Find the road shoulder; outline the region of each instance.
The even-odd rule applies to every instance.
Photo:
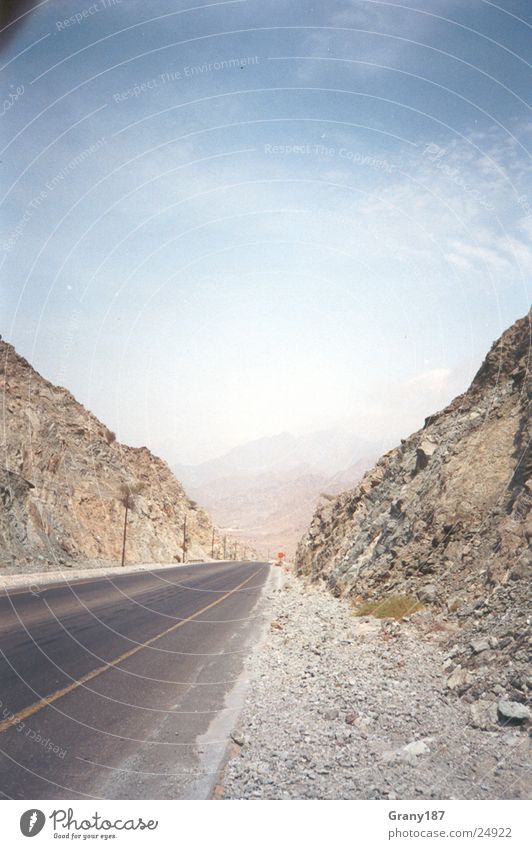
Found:
[[[432,613],[426,612],[422,623],[354,617],[349,601],[335,598],[324,589],[290,576],[282,588],[273,594],[271,623],[265,642],[251,660],[253,667],[246,703],[240,719],[241,747],[225,768],[221,799],[369,799],[457,798],[461,799],[522,798],[527,792],[527,736],[525,728],[509,727],[486,731],[473,726],[468,705],[447,687],[445,633],[436,627],[427,629]]]

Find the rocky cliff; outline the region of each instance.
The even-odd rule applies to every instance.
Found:
[[[469,389],[442,411],[426,419],[424,427],[382,457],[356,488],[319,507],[297,551],[298,574],[324,579],[337,595],[349,594],[358,601],[410,594],[456,621],[460,634],[449,669],[458,671],[459,686],[465,690],[470,684],[481,695],[489,675],[468,678],[464,668],[489,670],[489,663],[506,664],[505,694],[514,686],[522,694],[527,635],[532,523],[532,465],[529,405],[532,388],[531,313],[511,326],[492,347]]]
[[[78,402],[69,392],[46,381],[9,344],[0,341],[1,456],[0,461],[0,566],[5,572],[85,562],[117,562],[121,556],[126,496],[129,500],[127,535],[127,562],[176,562],[182,560],[183,530],[185,516],[187,520],[187,558],[204,558],[211,550],[212,525],[208,515],[188,498],[182,486],[165,463],[146,448],[133,448],[117,443],[112,432]]]

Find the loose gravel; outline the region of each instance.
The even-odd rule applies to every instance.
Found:
[[[239,724],[231,736],[238,742],[238,752],[227,764],[224,775],[222,799],[453,799],[526,798],[529,788],[527,768],[528,738],[525,726],[510,726],[487,732],[471,726],[469,706],[446,688],[444,641],[450,634],[430,625],[430,613],[415,614],[409,622],[355,617],[348,602],[334,598],[324,589],[287,575],[282,586],[269,595],[272,622],[265,640],[249,661],[249,690]]]

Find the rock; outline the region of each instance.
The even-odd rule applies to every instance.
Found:
[[[392,620],[388,620],[386,619],[381,621],[381,631],[382,633],[392,637],[397,637],[401,632],[401,627],[398,621]]]
[[[328,721],[332,721],[338,718],[339,716],[339,710],[337,709],[329,709],[322,712],[322,717]]]
[[[230,737],[233,741],[233,742],[242,747],[245,743],[245,737],[243,733],[240,729],[236,729],[231,732]]]
[[[526,721],[530,721],[532,715],[529,708],[522,703],[505,699],[500,699],[497,705],[498,712],[503,721],[508,721],[520,723]]]
[[[426,603],[432,604],[436,601],[437,591],[435,585],[431,584],[427,584],[420,589],[417,594],[420,601]]]
[[[474,678],[471,672],[458,666],[448,678],[446,682],[447,688],[451,690],[460,690],[466,688],[471,683]]]
[[[471,724],[475,727],[484,730],[492,730],[496,728],[498,719],[497,706],[496,702],[484,699],[480,699],[470,705]]]
[[[362,734],[366,733],[373,723],[372,718],[365,716],[359,716],[355,721],[354,725],[357,727]]]
[[[426,468],[430,460],[436,451],[437,449],[437,445],[427,440],[423,440],[417,448],[416,451],[416,462],[415,471],[418,472]]]
[[[374,618],[365,619],[364,617],[358,618],[353,628],[353,634],[357,637],[374,634],[381,630],[381,625],[379,621]]]
[[[475,639],[470,644],[472,651],[476,654],[486,651],[490,649],[490,644],[488,639]]]
[[[402,752],[408,755],[414,756],[416,757],[420,755],[429,753],[430,749],[428,745],[422,740],[418,740],[410,743],[402,747]]]

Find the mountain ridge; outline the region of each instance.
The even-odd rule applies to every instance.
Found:
[[[164,460],[154,455],[145,447],[132,447],[118,443],[113,433],[75,398],[69,390],[55,385],[41,376],[8,342],[0,341],[0,370],[2,434],[1,446],[0,495],[3,507],[0,520],[1,566],[5,569],[34,568],[36,563],[51,566],[72,565],[76,563],[114,563],[120,559],[124,524],[124,499],[127,493],[130,502],[126,548],[127,562],[177,562],[183,559],[183,525],[187,518],[187,552],[189,557],[205,559],[210,552],[213,527],[209,515],[191,500]]]
[[[525,668],[532,557],[532,461],[529,406],[532,395],[531,358],[531,313],[515,322],[492,346],[467,391],[456,397],[447,407],[426,418],[424,426],[381,457],[358,485],[318,508],[297,549],[296,564],[298,575],[324,581],[334,594],[377,603],[400,595],[414,597],[442,612],[442,627],[454,616],[463,635],[461,645],[454,649],[452,668],[459,658],[460,669],[473,668],[470,679],[462,672],[459,677],[469,698],[488,692],[495,699],[499,688],[521,700],[528,687]]]

